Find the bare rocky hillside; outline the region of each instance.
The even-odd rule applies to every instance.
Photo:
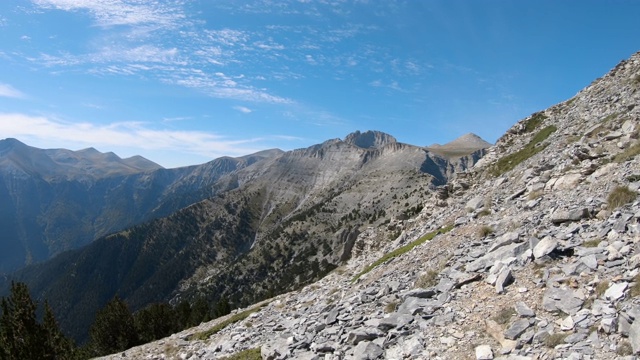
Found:
[[[226,357],[276,359],[634,359],[640,348],[640,200],[637,196],[640,185],[640,53],[635,54],[569,100],[517,122],[470,171],[458,174],[438,189],[426,191],[421,212],[412,218],[371,226],[357,236],[352,259],[322,279],[298,291],[287,293],[228,316],[107,358],[172,359],[217,359]],[[398,237],[389,240],[380,234],[391,228],[402,230]]]

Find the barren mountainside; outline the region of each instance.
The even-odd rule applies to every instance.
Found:
[[[293,162],[296,156],[323,164],[319,159],[340,160],[352,175],[341,177],[334,172],[299,183],[283,174],[283,187],[248,187],[254,208],[262,209],[259,221],[287,225],[271,239],[268,233],[256,237],[252,249],[273,255],[275,244],[285,251],[298,243],[321,244],[309,259],[329,259],[336,267],[327,276],[304,287],[271,298],[225,317],[106,358],[222,358],[233,355],[267,359],[634,359],[640,351],[640,205],[640,53],[636,53],[570,99],[517,122],[478,162],[470,162],[466,171],[448,172],[441,179],[418,171],[443,158],[403,144],[366,138],[361,149],[347,154],[337,150],[352,144],[334,141],[275,159],[264,171]],[[185,289],[210,286],[222,271],[208,266],[183,283]],[[235,274],[249,278],[243,291],[251,291],[252,275],[273,273],[271,268],[236,267],[249,257],[240,257],[232,263]],[[411,160],[413,171],[396,169],[376,177],[380,170],[398,163],[386,160],[400,155]],[[352,243],[351,255],[336,260],[342,244]],[[302,244],[285,263],[293,264],[305,248]],[[309,210],[287,216],[281,206]],[[294,188],[309,188],[311,196],[299,198]],[[294,283],[297,276],[278,278],[281,285]],[[416,211],[402,212],[405,203]],[[265,201],[277,193],[278,202]]]

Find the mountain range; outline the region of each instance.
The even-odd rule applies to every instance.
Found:
[[[397,218],[406,219],[420,212],[425,195],[438,186],[443,186],[456,171],[463,171],[475,163],[489,144],[483,141],[468,143],[453,156],[440,156],[423,147],[400,143],[390,135],[375,131],[357,132],[310,147],[291,151],[269,150],[239,158],[221,158],[202,165],[167,170],[141,158],[124,159],[92,150],[38,150],[12,139],[2,140],[2,173],[5,222],[16,225],[2,242],[6,250],[1,259],[5,272],[33,262],[6,279],[25,281],[34,292],[51,303],[64,330],[83,340],[95,312],[116,294],[128,302],[134,311],[154,302],[176,302],[204,297],[211,301],[227,298],[235,306],[245,305],[274,294],[293,289],[320,277],[351,257],[355,239],[367,226],[376,226]],[[396,232],[390,225],[389,237]]]
[[[248,167],[237,172],[238,187],[165,218],[200,230],[207,221],[222,219],[224,229],[259,229],[264,224],[274,224],[270,232],[248,231],[243,244],[251,249],[220,268],[213,264],[199,266],[192,276],[180,283],[179,298],[197,292],[228,295],[236,305],[248,305],[226,316],[104,358],[108,359],[135,358],[323,359],[635,359],[640,352],[640,198],[640,53],[636,53],[569,99],[517,121],[494,145],[475,155],[452,160],[457,150],[438,145],[422,148],[391,142],[385,135],[350,136],[358,141],[333,140],[312,148],[285,153],[254,174],[281,179],[266,187],[250,179]],[[321,166],[327,175],[308,175]],[[210,239],[223,234],[212,229]],[[224,263],[228,253],[216,257]]]
[[[136,164],[104,154],[113,163],[110,170],[78,175],[91,167],[86,162],[64,180],[32,172],[11,170],[31,182],[61,189],[72,184],[83,191],[66,192],[87,200],[98,182],[98,194],[118,194],[109,203],[110,212],[129,211],[137,216],[128,224],[113,222],[111,230],[91,233],[83,246],[4,276],[0,289],[5,295],[10,281],[25,281],[37,299],[48,299],[65,332],[83,342],[95,312],[116,295],[135,311],[155,302],[224,302],[237,309],[230,315],[106,358],[214,358],[311,359],[494,358],[517,359],[567,358],[630,359],[640,352],[640,247],[640,200],[640,56],[639,52],[568,100],[520,120],[492,146],[470,133],[446,145],[416,146],[400,143],[390,135],[375,131],[357,132],[307,148],[284,152],[273,150],[236,159],[224,158],[199,166],[175,169],[151,169],[156,165],[138,158]],[[35,197],[29,208],[12,199],[21,209],[48,208]],[[18,176],[2,175],[5,184],[21,183]],[[63,204],[76,204],[59,193],[55,193]],[[47,216],[39,215],[31,222],[38,225]],[[155,199],[137,202],[135,194]],[[125,187],[112,185],[127,179]],[[114,207],[117,199],[125,210]]]

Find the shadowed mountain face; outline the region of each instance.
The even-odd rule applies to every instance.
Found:
[[[237,306],[301,286],[323,275],[351,256],[356,236],[370,226],[385,224],[396,218],[408,218],[419,213],[426,198],[435,186],[443,183],[454,173],[473,165],[481,153],[454,160],[446,160],[419,147],[400,143],[387,134],[371,132],[348,135],[345,140],[334,139],[308,148],[285,152],[269,152],[239,159],[220,159],[193,169],[185,169],[179,180],[164,188],[157,184],[157,192],[163,194],[172,189],[157,208],[168,214],[170,209],[184,203],[182,210],[97,240],[84,248],[63,254],[45,263],[29,267],[15,274],[12,278],[27,282],[34,293],[50,300],[64,328],[80,340],[86,335],[93,314],[117,293],[136,309],[156,301],[176,301],[204,296],[214,302],[224,296]],[[221,174],[214,182],[206,179],[205,175],[215,171]],[[150,174],[171,177],[169,170],[160,170]],[[181,187],[200,190],[177,191]],[[140,184],[133,177],[134,188]],[[396,230],[390,226],[390,236]]]
[[[3,231],[0,237],[0,273],[8,272],[29,264],[45,260],[60,252],[82,246],[97,238],[155,217],[165,216],[183,207],[212,195],[207,187],[216,181],[221,176],[267,157],[279,154],[280,150],[268,151],[240,158],[221,158],[202,165],[175,169],[164,169],[158,165],[139,156],[123,159],[112,153],[102,153],[92,148],[76,151],[61,149],[42,150],[28,146],[15,139],[0,140],[0,227]]]

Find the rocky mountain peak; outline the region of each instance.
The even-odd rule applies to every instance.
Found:
[[[378,149],[383,147],[388,144],[397,142],[397,140],[392,136],[383,132],[370,130],[365,132],[356,131],[346,136],[345,142],[361,148],[368,149]]]

